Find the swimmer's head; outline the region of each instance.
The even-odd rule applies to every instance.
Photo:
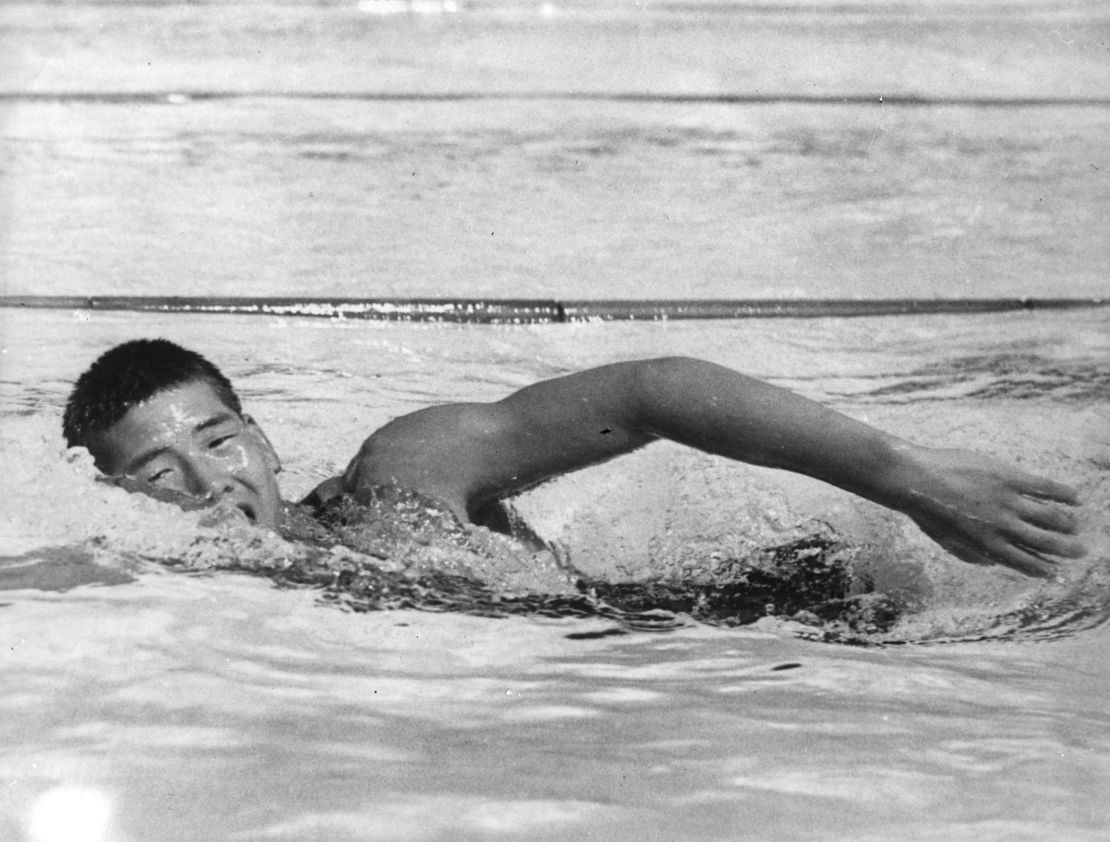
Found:
[[[207,383],[223,405],[237,415],[242,416],[241,403],[230,382],[215,365],[199,354],[163,339],[139,339],[123,343],[102,354],[78,379],[67,402],[63,418],[63,434],[69,447],[83,446],[89,449],[101,470],[109,470],[103,463],[104,455],[96,446],[98,436],[117,424],[131,409],[161,392],[195,381]]]
[[[281,465],[268,439],[256,423],[242,412],[240,402],[226,377],[208,359],[164,340],[135,340],[106,351],[78,380],[64,412],[63,427],[68,445],[87,447],[100,471],[125,482],[124,487],[187,506],[220,502],[240,511],[251,523],[276,528],[282,506],[276,477]]]

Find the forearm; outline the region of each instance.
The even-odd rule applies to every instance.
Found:
[[[669,358],[639,363],[635,373],[638,381],[636,424],[641,430],[736,460],[806,474],[886,505],[896,505],[902,489],[902,476],[910,469],[912,445],[796,394],[714,364],[686,358]]]
[[[654,439],[663,438],[735,460],[802,473],[883,504],[897,507],[913,468],[912,445],[801,396],[715,364],[690,358],[674,357],[608,365],[527,387],[492,406],[509,418],[490,439],[498,455],[491,450],[483,461],[512,471],[490,471],[483,495],[511,493],[547,478],[626,453]]]

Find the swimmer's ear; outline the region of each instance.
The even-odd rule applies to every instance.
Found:
[[[248,415],[242,415],[243,419],[247,426],[249,433],[254,435],[263,447],[263,451],[268,465],[275,474],[281,472],[281,465],[280,460],[272,444],[262,429],[252,417]]]

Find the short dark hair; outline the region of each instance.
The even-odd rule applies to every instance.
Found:
[[[67,402],[63,417],[63,433],[68,446],[90,446],[92,436],[106,431],[123,418],[131,408],[161,392],[190,382],[203,381],[210,385],[222,403],[238,415],[242,414],[241,403],[230,382],[215,365],[199,354],[163,339],[137,339],[117,345],[101,355],[77,380]]]

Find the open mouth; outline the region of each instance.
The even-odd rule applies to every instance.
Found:
[[[248,503],[235,503],[225,498],[225,499],[209,503],[206,511],[200,521],[200,526],[214,527],[236,522],[241,523],[245,522],[256,526],[258,522],[257,510]]]

